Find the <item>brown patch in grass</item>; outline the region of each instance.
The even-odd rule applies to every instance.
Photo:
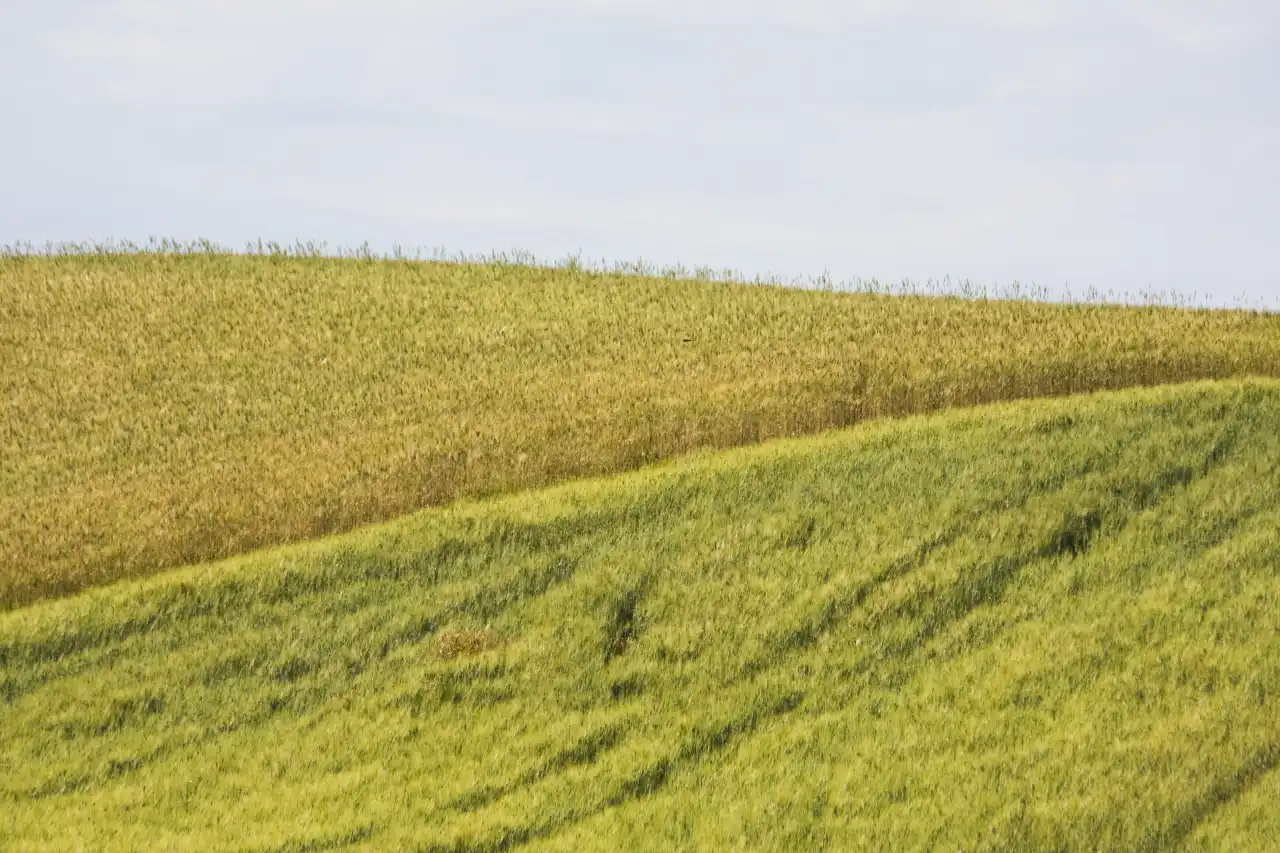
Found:
[[[441,659],[450,660],[458,657],[475,655],[502,646],[502,638],[490,628],[487,627],[481,630],[461,630],[451,629],[440,632],[437,642],[437,653]]]

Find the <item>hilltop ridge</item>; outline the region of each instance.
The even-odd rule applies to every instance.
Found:
[[[382,521],[426,506],[632,469],[689,452],[814,433],[872,419],[1013,399],[1247,375],[1280,376],[1280,314],[847,294],[503,264],[448,264],[366,259],[106,252],[74,256],[0,256],[0,447],[8,448],[0,463],[0,609],[179,566]]]

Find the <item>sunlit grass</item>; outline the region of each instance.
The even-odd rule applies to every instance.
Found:
[[[191,568],[0,614],[0,848],[25,851],[416,850],[1172,850],[1270,851],[1280,846],[1280,705],[1280,383],[1253,380],[994,406],[697,457],[642,472],[437,509],[336,538]]]
[[[846,294],[502,263],[435,263],[349,258],[107,252],[86,255],[0,256],[0,608],[169,567],[345,529],[456,499],[624,470],[700,448],[724,447],[847,425],[867,419],[1008,399],[1189,380],[1280,373],[1280,316],[1237,312]]]

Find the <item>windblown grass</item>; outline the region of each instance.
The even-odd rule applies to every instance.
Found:
[[[865,419],[1008,399],[1217,377],[1280,375],[1280,317],[1252,313],[851,295],[514,265],[129,252],[79,256],[0,255],[0,609],[116,579],[342,530],[451,500],[624,470],[699,448],[719,448],[848,425]]]
[[[709,455],[615,478],[427,511],[380,527],[34,605],[0,617],[0,847],[16,851],[527,851],[708,850],[1272,851],[1280,840],[1280,382],[1215,383],[1002,405]],[[473,638],[440,654],[444,638]]]

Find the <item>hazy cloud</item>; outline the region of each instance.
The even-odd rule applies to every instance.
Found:
[[[1271,90],[1280,72],[1280,12],[1269,2],[941,0],[830,3],[825,0],[470,0],[337,2],[59,1],[0,8],[0,106],[8,119],[0,137],[0,239],[75,239],[156,234],[227,240],[316,238],[335,243],[413,243],[476,251],[517,246],[554,258],[566,253],[735,266],[744,270],[890,277],[939,275],[1115,288],[1163,287],[1280,301],[1280,282],[1266,269],[1278,204],[1280,113]]]

